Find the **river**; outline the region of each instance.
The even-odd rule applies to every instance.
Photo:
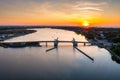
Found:
[[[0,47],[0,80],[119,80],[120,78],[119,73],[120,75],[120,64],[119,64],[112,60],[111,55],[106,49],[97,47],[98,46],[82,46],[82,43],[78,48],[80,49],[90,56],[94,58],[94,62],[92,61],[84,55],[72,47],[72,44],[60,44],[60,46],[58,48],[48,52],[44,51],[52,47],[52,44],[49,45],[51,46],[45,47],[44,45],[46,44],[42,44],[43,46],[44,47],[35,47],[15,48],[6,48]],[[47,29],[34,29],[38,31],[37,32],[23,36],[7,40],[5,40],[10,42],[19,41],[29,41],[48,40],[53,40],[57,38],[57,36],[59,40],[71,40],[74,38],[78,41],[87,41],[85,38],[85,36],[75,34],[74,32],[70,31],[55,29],[45,28]]]

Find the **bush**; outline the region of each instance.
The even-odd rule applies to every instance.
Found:
[[[120,44],[117,45],[112,47],[112,51],[116,53],[116,54],[120,56]]]
[[[120,42],[120,37],[115,37],[114,39],[113,37],[111,41],[116,43]]]

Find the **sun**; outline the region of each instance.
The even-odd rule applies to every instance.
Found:
[[[88,21],[83,21],[82,25],[86,27],[88,27],[90,25]]]

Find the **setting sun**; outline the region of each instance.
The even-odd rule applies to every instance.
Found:
[[[85,26],[89,26],[90,25],[88,21],[83,21],[82,25]]]

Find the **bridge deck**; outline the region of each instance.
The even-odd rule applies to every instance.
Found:
[[[35,42],[44,43],[48,42],[46,43],[54,43],[54,41],[22,41],[18,42],[0,42],[1,43],[34,43]],[[59,41],[58,39],[58,43],[72,43],[72,41]],[[88,42],[76,41],[78,43],[91,43],[89,42]]]

